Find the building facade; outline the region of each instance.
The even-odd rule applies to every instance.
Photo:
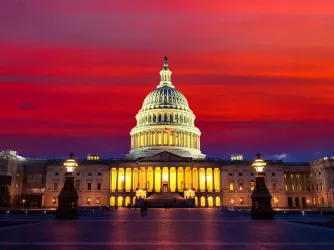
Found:
[[[147,95],[140,110],[136,116],[136,125],[130,132],[130,151],[124,159],[102,159],[97,155],[91,154],[84,160],[77,160],[80,166],[74,171],[75,184],[79,197],[78,206],[125,206],[129,204],[133,205],[138,197],[147,198],[151,204],[173,200],[178,203],[185,204],[192,200],[197,207],[232,206],[251,206],[251,195],[255,185],[255,171],[252,167],[252,161],[244,160],[242,155],[232,155],[230,160],[214,159],[207,158],[200,150],[200,131],[195,125],[195,116],[191,109],[185,96],[175,88],[171,81],[171,72],[168,67],[167,57],[165,57],[164,65],[160,74],[161,80],[157,88]],[[0,153],[0,206],[57,207],[58,196],[64,184],[65,176],[64,160],[30,159],[19,156],[15,151],[6,150]],[[267,161],[265,180],[272,197],[273,208],[332,207],[334,200],[334,156],[321,158],[307,163],[286,163],[282,161]]]

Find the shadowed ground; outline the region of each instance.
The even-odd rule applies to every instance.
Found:
[[[18,220],[33,221],[39,220],[40,222],[31,224],[7,226],[0,229],[0,249],[58,249],[161,249],[288,249],[334,249],[334,229],[294,223],[289,222],[303,220],[322,221],[331,220],[331,216],[321,215],[279,215],[275,221],[252,221],[248,213],[239,213],[223,212],[213,209],[170,209],[166,211],[162,209],[150,209],[145,217],[140,215],[140,211],[121,209],[116,211],[92,212],[80,214],[80,219],[73,221],[54,221],[54,215],[1,215],[0,220],[9,222]]]

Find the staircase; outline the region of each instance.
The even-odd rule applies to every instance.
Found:
[[[165,207],[165,204],[170,205],[172,205],[172,207],[194,207],[194,204],[189,200],[183,198],[179,193],[171,192],[155,192],[148,196],[147,199],[148,205],[151,207]]]

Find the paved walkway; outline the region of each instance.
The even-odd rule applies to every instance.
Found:
[[[290,220],[330,220],[329,216],[314,215],[310,216],[296,215],[280,216],[276,221],[252,221],[247,213],[226,213],[213,209],[171,209],[165,212],[164,209],[150,209],[147,216],[142,217],[139,210],[120,209],[116,211],[81,213],[80,219],[73,221],[55,221],[51,215],[6,215],[0,216],[0,220],[38,220],[42,222],[0,228],[0,249],[18,249],[23,250],[38,249],[64,250],[71,249],[75,250],[88,249],[205,249],[318,249],[334,249],[334,230],[320,227],[291,223]]]

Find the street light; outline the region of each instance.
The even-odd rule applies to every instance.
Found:
[[[74,186],[74,179],[73,175],[72,175],[74,171],[78,166],[78,164],[74,158],[73,160],[73,153],[71,153],[69,159],[66,160],[63,164],[63,165],[66,169],[64,186],[63,187],[58,197],[58,205],[56,213],[56,218],[59,219],[76,219],[77,217],[78,212],[77,208],[78,198],[79,198],[76,190]]]
[[[277,209],[278,207],[278,200],[275,196],[274,201],[274,206],[275,204]]]
[[[24,208],[26,201],[26,199],[22,199],[23,208]]]
[[[261,155],[259,152],[257,155],[257,159],[253,162],[252,167],[254,167],[256,171],[256,185],[251,196],[252,200],[252,209],[251,211],[252,215],[252,219],[273,219],[274,215],[274,211],[273,211],[271,202],[272,198],[271,194],[270,194],[265,182],[265,176],[264,169],[267,165],[265,161],[261,159]]]

